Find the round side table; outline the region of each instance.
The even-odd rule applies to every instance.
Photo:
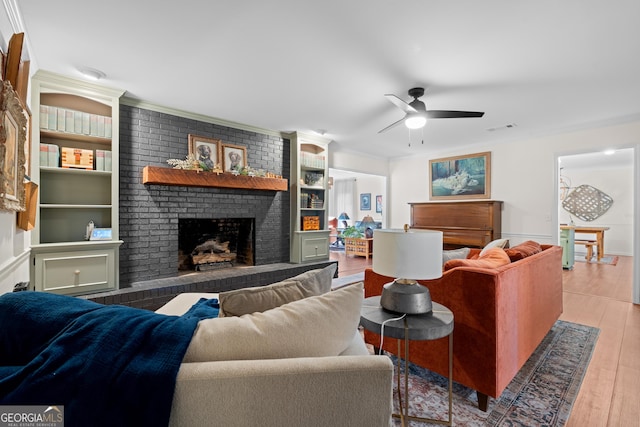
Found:
[[[405,419],[410,420],[442,424],[452,426],[453,339],[454,317],[452,312],[443,305],[433,302],[433,309],[431,313],[416,315],[406,315],[400,319],[404,315],[385,310],[380,305],[380,296],[365,298],[361,310],[361,325],[366,329],[380,335],[398,339],[397,372],[398,399],[400,414],[392,414],[401,419],[403,427],[405,423]],[[434,340],[448,336],[448,365],[449,370],[448,383],[448,392],[449,408],[447,421],[435,419],[410,416],[408,412],[409,397],[408,392],[408,374],[409,340]],[[404,343],[404,397],[405,401],[403,406],[400,379],[401,339]]]

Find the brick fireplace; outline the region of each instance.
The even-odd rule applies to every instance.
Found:
[[[179,224],[182,219],[251,219],[253,229],[253,265],[258,266],[289,262],[289,211],[290,199],[288,191],[272,191],[156,185],[142,185],[142,169],[146,166],[170,167],[165,161],[172,158],[183,159],[188,155],[188,135],[192,134],[220,139],[225,143],[246,146],[248,165],[289,178],[289,141],[281,137],[237,129],[131,106],[121,105],[120,114],[120,237],[124,242],[120,250],[120,288],[126,288],[141,282],[179,276]]]

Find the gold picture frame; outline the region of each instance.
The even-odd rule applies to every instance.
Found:
[[[25,175],[25,145],[27,141],[26,116],[18,97],[9,82],[3,80],[0,98],[0,210],[23,211],[25,207],[25,187],[24,183]]]
[[[486,152],[429,160],[429,200],[487,199],[491,197],[491,152]]]
[[[224,172],[241,172],[243,168],[247,167],[247,156],[246,147],[238,145],[228,144],[222,143],[222,150],[223,168]]]
[[[188,136],[189,144],[189,154],[195,156],[203,170],[212,171],[221,163],[220,157],[222,140],[189,134]]]

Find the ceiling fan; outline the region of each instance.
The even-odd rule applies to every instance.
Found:
[[[409,88],[408,95],[414,98],[411,102],[407,103],[395,95],[386,93],[385,97],[391,102],[406,113],[405,117],[381,130],[377,133],[382,133],[404,122],[409,129],[418,129],[423,127],[426,123],[427,119],[438,118],[463,118],[482,117],[484,112],[463,111],[441,110],[426,110],[425,103],[417,99],[424,95],[424,88]]]

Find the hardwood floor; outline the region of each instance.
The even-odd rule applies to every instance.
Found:
[[[567,424],[568,427],[601,426],[620,427],[640,427],[640,306],[632,304],[632,280],[633,258],[620,256],[617,266],[576,262],[573,270],[563,270],[563,295],[564,311],[559,319],[596,327],[601,329],[596,347]],[[358,273],[372,264],[372,259],[351,255],[347,258],[343,252],[331,252],[331,259],[338,260],[338,276],[342,277]]]

